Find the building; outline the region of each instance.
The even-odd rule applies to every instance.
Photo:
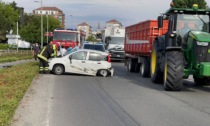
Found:
[[[65,15],[62,10],[61,10],[56,7],[41,7],[39,8],[38,8],[34,10],[33,9],[33,14],[37,15],[41,15],[41,14],[45,15],[49,15],[53,17],[58,20],[59,20],[59,21],[62,25],[64,29],[65,27]]]
[[[85,35],[85,39],[87,39],[91,34],[91,30],[92,32],[91,28],[93,28],[88,24],[85,22],[82,23],[77,25],[77,30],[82,31],[83,31]]]
[[[106,26],[104,27],[108,28],[119,27],[119,28],[123,27],[121,23],[118,21],[114,19],[111,20],[106,22]]]

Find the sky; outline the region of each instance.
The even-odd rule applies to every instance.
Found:
[[[113,19],[117,20],[122,23],[124,27],[146,20],[153,19],[157,19],[157,16],[169,9],[171,0],[42,0],[43,7],[56,7],[60,9],[64,12],[65,16],[65,24],[67,28],[73,27],[74,29],[79,24],[85,22],[92,26],[94,31],[98,27],[98,23],[100,23],[100,28],[103,29],[105,25],[106,22]],[[41,2],[33,2],[36,0],[0,0],[0,1],[5,2],[10,2],[15,1],[19,7],[23,7],[25,12],[30,13],[35,9],[41,7]],[[206,0],[208,7],[210,4],[210,0]],[[41,0],[37,0],[37,1],[41,1]]]

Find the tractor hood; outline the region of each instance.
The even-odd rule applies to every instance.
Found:
[[[210,33],[198,31],[191,31],[189,34],[190,36],[200,42],[210,42]]]

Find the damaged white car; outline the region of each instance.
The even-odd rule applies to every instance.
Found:
[[[102,76],[104,77],[109,76],[113,76],[114,72],[114,70],[112,67],[110,58],[109,54],[104,52],[92,50],[82,49],[79,50],[62,57],[58,58],[53,58],[49,60],[49,70],[53,73],[57,75],[60,75],[64,73],[72,73],[89,75],[98,76]]]

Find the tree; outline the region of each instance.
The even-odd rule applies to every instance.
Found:
[[[0,1],[0,23],[1,21],[0,26],[0,42],[4,42],[6,39],[6,35],[9,31],[13,29],[15,25],[18,20],[18,12],[14,10],[15,9],[11,7],[11,5],[6,4]]]
[[[20,30],[20,35],[22,39],[29,42],[33,44],[33,43],[37,43],[41,44],[41,20],[40,22],[41,17],[36,15],[26,15],[25,13],[24,18],[24,23],[21,29]],[[52,31],[51,32],[56,28],[61,27],[61,25],[59,21],[50,16],[48,18],[48,31]],[[46,33],[47,31],[47,20],[46,16],[43,15],[43,33]],[[43,43],[47,43],[46,38],[45,36],[43,42]]]
[[[87,37],[89,38],[86,39],[86,41],[97,42],[99,42],[93,37],[95,36],[91,35]]]
[[[207,4],[205,0],[172,0],[173,4],[173,7],[178,8],[192,8],[193,4],[198,4],[199,8],[202,9],[206,9],[206,6]]]

